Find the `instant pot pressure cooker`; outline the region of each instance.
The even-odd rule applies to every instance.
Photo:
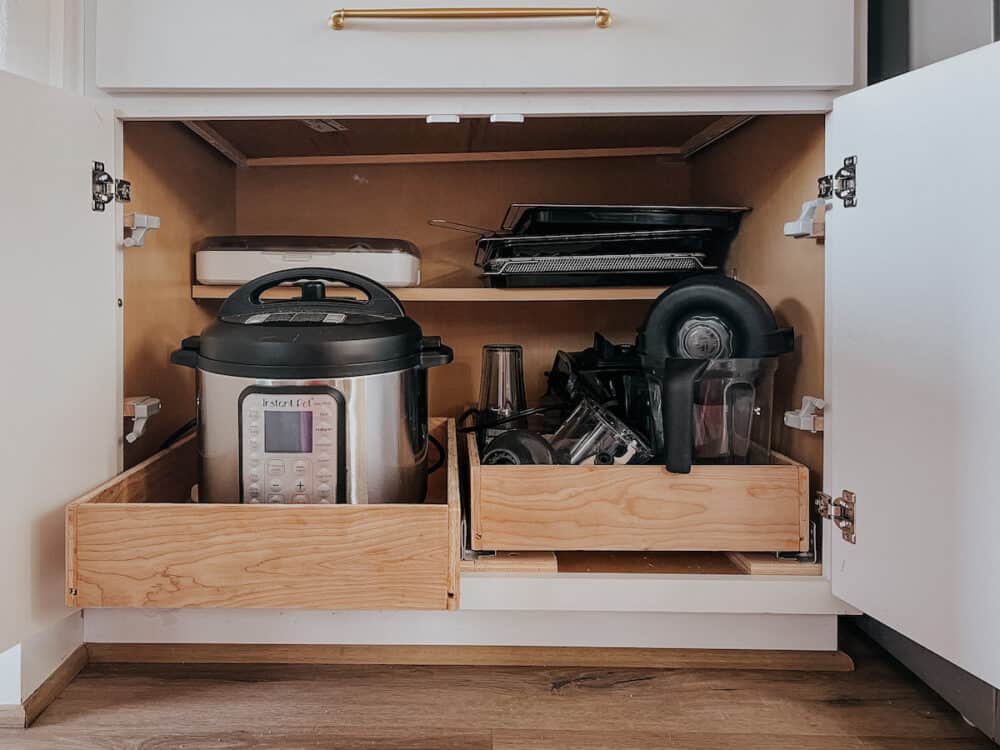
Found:
[[[279,271],[253,280],[236,290],[222,305],[217,319],[199,335],[185,339],[170,361],[197,370],[198,414],[201,457],[200,501],[260,503],[373,503],[422,502],[426,493],[428,445],[427,410],[427,369],[452,362],[453,352],[436,337],[424,337],[418,324],[407,316],[397,296],[365,276],[331,269],[304,268]],[[265,302],[260,298],[267,289],[292,282],[301,288],[300,298]],[[361,290],[366,299],[328,298],[326,281]]]

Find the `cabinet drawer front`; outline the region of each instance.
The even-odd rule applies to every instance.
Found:
[[[427,90],[650,89],[744,87],[835,89],[851,85],[853,78],[854,0],[619,0],[605,4],[614,18],[609,28],[599,28],[593,18],[451,20],[349,18],[340,32],[328,28],[329,13],[338,6],[326,0],[298,0],[289,4],[266,0],[102,0],[97,6],[96,83],[104,89],[123,91],[187,90]],[[346,8],[420,7],[414,0],[353,0]],[[498,3],[463,0],[460,6],[489,7]],[[545,7],[544,0],[521,0],[520,7]]]
[[[84,504],[75,509],[76,558],[74,607],[201,607],[361,609],[446,609],[448,601],[448,506],[296,506],[123,504]]]

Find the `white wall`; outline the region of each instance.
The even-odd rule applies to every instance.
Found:
[[[915,69],[993,42],[993,22],[994,0],[911,0],[910,13],[910,68]]]
[[[44,83],[78,92],[82,91],[83,52],[82,7],[79,0],[0,0],[0,69]]]

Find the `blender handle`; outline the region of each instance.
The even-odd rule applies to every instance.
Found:
[[[319,288],[303,285],[303,298],[282,301],[282,307],[301,305],[313,309],[320,304],[327,310],[353,313],[357,312],[392,317],[404,316],[405,312],[400,300],[389,290],[368,277],[337,269],[309,267],[277,271],[257,278],[245,284],[232,293],[220,308],[219,317],[232,316],[264,311],[270,303],[262,302],[261,295],[266,291],[283,283],[310,280],[316,280],[336,282],[361,291],[367,296],[366,300],[338,299],[325,298]]]
[[[709,365],[709,360],[667,358],[664,363],[661,405],[664,440],[665,468],[672,473],[689,474],[694,458],[694,391],[695,383]]]

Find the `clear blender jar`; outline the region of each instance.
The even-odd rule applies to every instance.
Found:
[[[649,388],[651,427],[656,452],[663,455],[668,470],[679,473],[688,473],[692,464],[766,464],[770,462],[771,430],[774,376],[778,362],[776,357],[759,358],[703,360],[668,359],[661,370],[648,380]]]

